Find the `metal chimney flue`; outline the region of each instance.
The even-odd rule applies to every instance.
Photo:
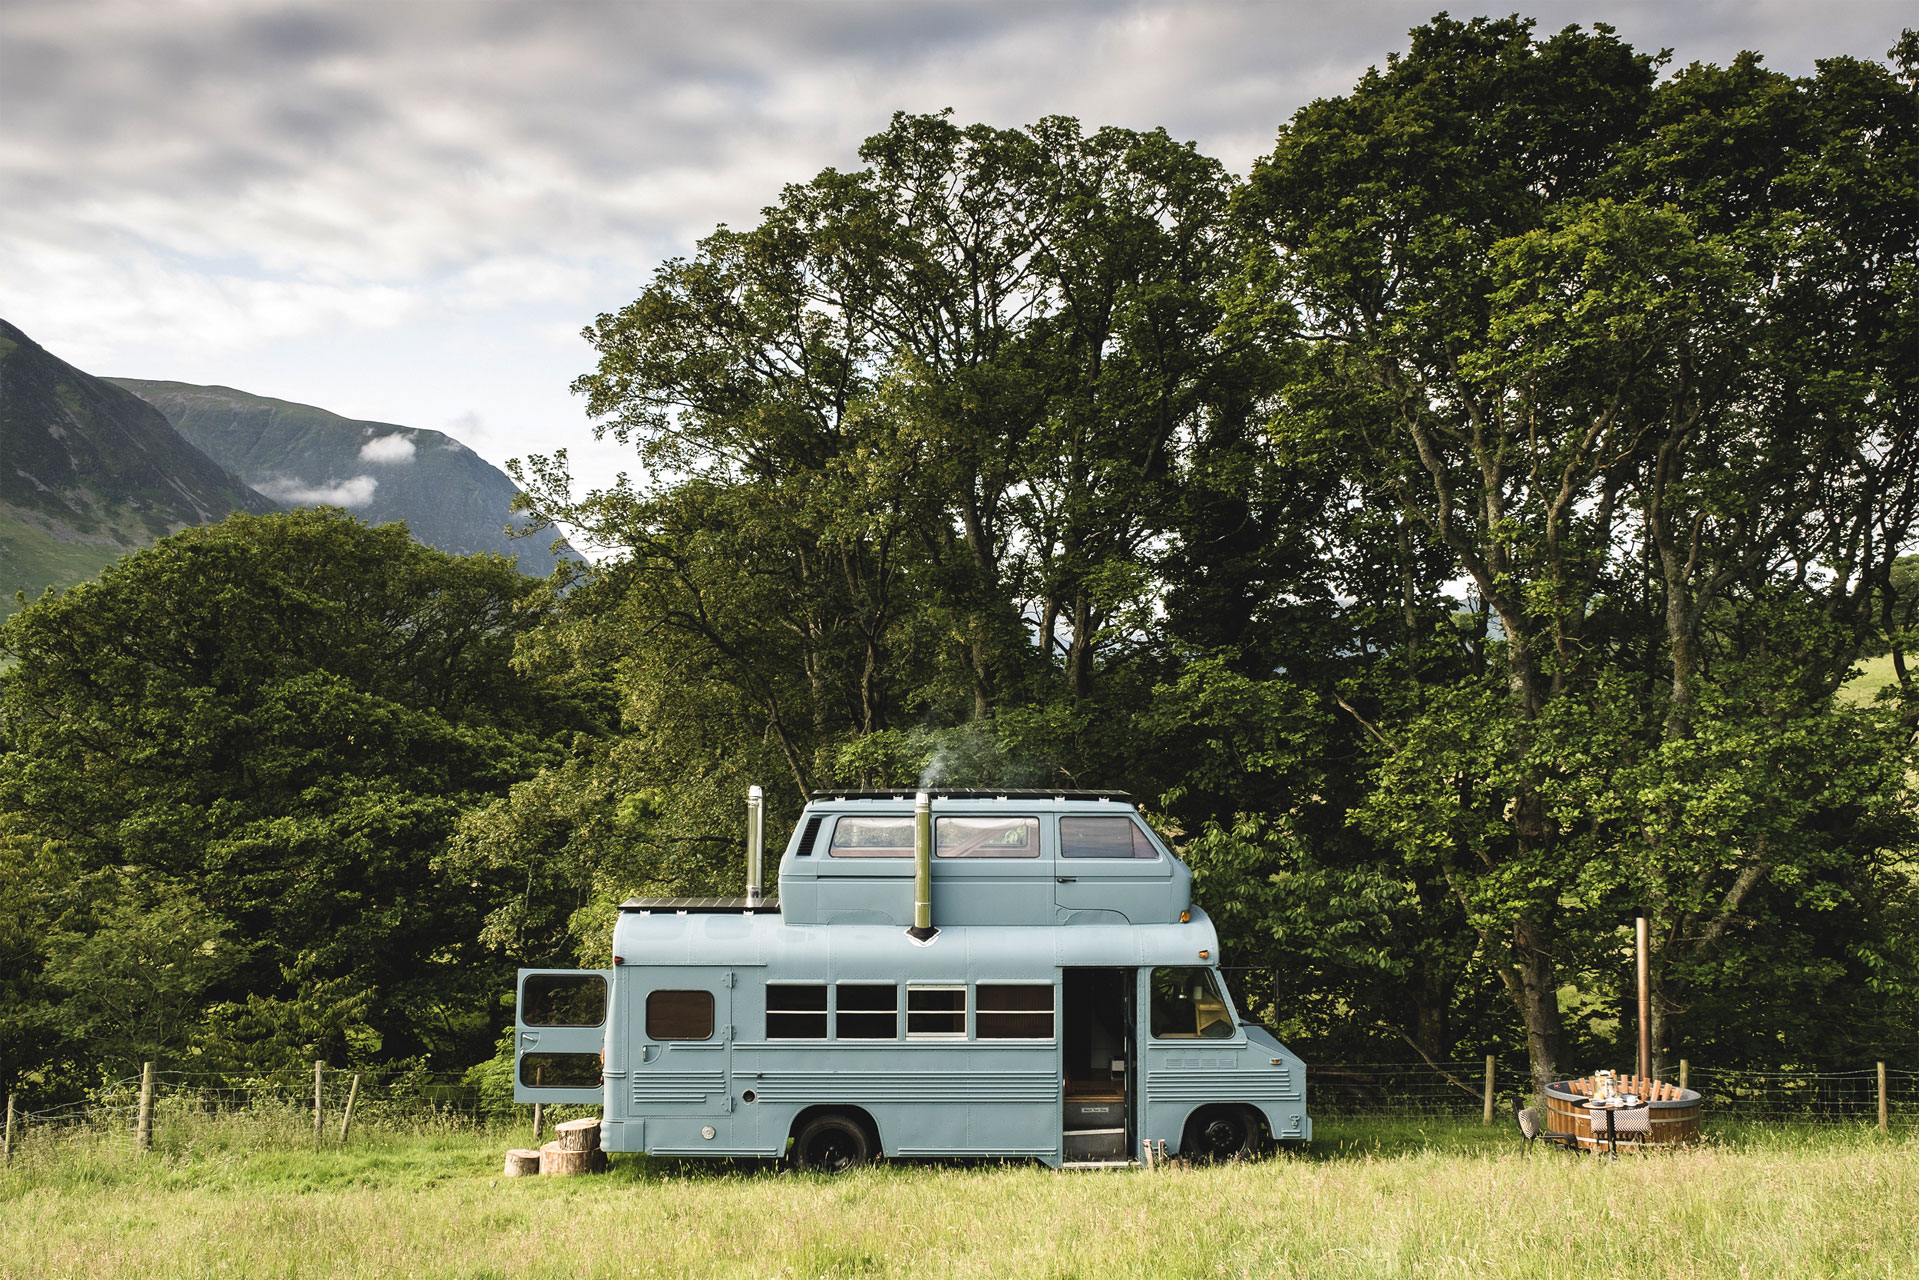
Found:
[[[763,789],[757,784],[749,787],[747,803],[747,881],[746,896],[749,904],[757,904],[764,896],[764,847],[765,826]]]
[[[930,943],[939,931],[932,924],[931,881],[933,826],[929,793],[923,791],[916,794],[914,809],[914,850],[915,860],[913,925],[906,931],[913,941],[922,945]]]

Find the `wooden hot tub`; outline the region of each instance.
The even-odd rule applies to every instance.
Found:
[[[1676,1144],[1699,1140],[1702,1096],[1696,1091],[1643,1077],[1620,1077],[1615,1084],[1619,1092],[1635,1094],[1648,1101],[1652,1133],[1648,1140],[1655,1144]],[[1550,1131],[1574,1134],[1583,1149],[1605,1148],[1606,1128],[1604,1116],[1599,1118],[1597,1140],[1585,1103],[1593,1095],[1594,1081],[1589,1077],[1550,1084],[1546,1090]]]

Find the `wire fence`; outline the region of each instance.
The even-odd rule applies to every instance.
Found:
[[[159,1126],[216,1118],[264,1137],[310,1132],[322,1140],[341,1140],[343,1134],[429,1127],[477,1129],[492,1120],[524,1124],[526,1111],[493,1101],[462,1072],[436,1072],[412,1067],[322,1068],[318,1079],[318,1109],[313,1076],[296,1084],[289,1075],[267,1078],[237,1078],[209,1072],[158,1070],[153,1073],[149,1113]],[[143,1080],[137,1076],[105,1082],[82,1099],[37,1109],[9,1108],[7,1141],[10,1149],[33,1138],[82,1130],[135,1142]]]
[[[410,1068],[322,1069],[317,1119],[312,1078],[295,1085],[289,1077],[237,1080],[208,1073],[155,1071],[151,1106],[159,1129],[219,1117],[232,1140],[262,1146],[283,1144],[293,1135],[325,1143],[342,1141],[351,1103],[351,1131],[364,1137],[384,1131],[526,1129],[531,1108],[512,1104],[508,1091],[476,1085],[467,1075]],[[1317,1117],[1472,1118],[1483,1115],[1487,1086],[1486,1059],[1449,1062],[1318,1063],[1307,1066],[1308,1110]],[[1786,1123],[1878,1123],[1882,1101],[1878,1066],[1839,1072],[1692,1068],[1687,1083],[1702,1094],[1704,1119]],[[9,1153],[30,1139],[84,1132],[133,1143],[136,1131],[142,1080],[132,1077],[103,1084],[82,1101],[11,1113]],[[1890,1129],[1920,1128],[1920,1070],[1885,1070],[1885,1108]],[[1525,1060],[1496,1057],[1493,1076],[1496,1122],[1506,1116],[1512,1096],[1532,1093]]]

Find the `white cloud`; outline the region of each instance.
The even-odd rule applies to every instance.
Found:
[[[395,464],[411,462],[417,453],[415,443],[409,435],[401,433],[392,433],[371,439],[358,451],[361,461],[376,463]]]
[[[359,509],[370,504],[378,483],[374,476],[360,475],[333,484],[312,485],[294,478],[278,477],[252,486],[261,493],[280,502],[296,505],[325,505]]]
[[[513,455],[570,446],[577,463],[597,452],[566,382],[592,364],[574,334],[596,314],[632,299],[663,258],[685,254],[719,222],[749,226],[786,183],[858,164],[857,147],[896,111],[955,109],[957,119],[1014,127],[1053,113],[1139,128],[1161,125],[1239,172],[1272,145],[1276,127],[1311,98],[1343,92],[1440,8],[1433,0],[1050,0],[1046,3],[723,0],[408,1],[376,0],[7,0],[0,13],[0,312],[64,358],[92,371],[212,380],[381,420],[440,423],[464,404],[489,403],[489,435]],[[1710,0],[1537,0],[1540,30],[1606,20],[1638,48],[1721,62],[1748,46],[1796,74],[1829,53],[1878,58],[1912,16],[1911,0]],[[397,412],[366,404],[375,385],[397,389]]]

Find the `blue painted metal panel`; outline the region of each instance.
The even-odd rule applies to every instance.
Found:
[[[780,912],[688,912],[669,904],[627,903],[616,925],[604,1096],[606,1149],[671,1154],[781,1154],[797,1119],[811,1106],[857,1107],[873,1120],[888,1154],[1030,1156],[1057,1164],[1062,1160],[1067,969],[1131,975],[1139,1041],[1126,1055],[1134,1110],[1116,1115],[1133,1134],[1178,1146],[1187,1119],[1197,1107],[1226,1102],[1260,1109],[1276,1137],[1308,1137],[1303,1065],[1261,1029],[1238,1026],[1219,1040],[1154,1041],[1147,1030],[1148,983],[1155,967],[1216,968],[1219,940],[1208,916],[1190,903],[1190,873],[1155,839],[1152,858],[1059,858],[1061,814],[1133,816],[1131,806],[1098,800],[936,798],[935,815],[1029,816],[1035,820],[1029,856],[936,858],[933,865],[936,936],[923,946],[905,936],[912,909],[912,859],[830,857],[834,818],[854,814],[907,817],[910,800],[832,800],[811,805],[781,861]],[[1048,986],[1054,1018],[1045,1039],[980,1039],[979,984]],[[647,1000],[654,991],[706,991],[714,1002],[712,1033],[697,1041],[647,1034]],[[884,1012],[840,1022],[842,985],[890,990],[892,1023]],[[955,987],[965,1012],[916,1016],[912,987]],[[778,1028],[769,1017],[769,983],[821,994],[785,994]],[[956,1030],[955,1038],[915,1038],[915,1027]],[[807,853],[799,850],[809,825],[816,834]],[[888,1008],[888,997],[870,996],[867,1007]],[[1094,1000],[1083,982],[1077,1008]]]

